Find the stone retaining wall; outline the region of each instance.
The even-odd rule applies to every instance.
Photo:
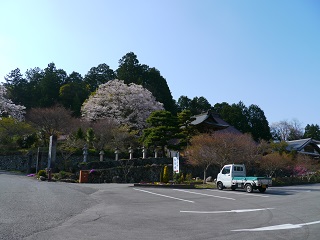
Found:
[[[81,169],[104,169],[122,166],[121,161],[125,161],[123,159],[118,161],[114,161],[113,159],[104,158],[104,162],[100,162],[100,157],[98,156],[89,155],[87,160],[87,164],[84,165],[79,163],[83,163],[83,155],[76,155],[72,156],[65,160],[59,155],[56,158],[56,162],[54,168],[56,168],[56,171],[60,170],[64,170],[69,172],[73,172],[77,171]],[[33,153],[31,154],[22,154],[12,155],[0,156],[0,170],[19,171],[30,173],[34,173],[36,171],[37,163],[37,154]],[[144,159],[138,158],[133,160],[135,166],[141,166],[155,164],[168,164],[172,163],[171,158],[150,158]],[[38,170],[46,168],[48,163],[48,154],[42,154],[38,160]]]
[[[25,172],[35,172],[35,171],[37,164],[37,155],[35,154],[29,154],[21,155],[23,154],[19,154],[15,155],[12,155],[0,156],[0,170],[20,171]],[[83,156],[72,156],[66,161],[61,157],[57,156],[56,159],[56,166],[58,166],[62,164],[68,163],[68,165],[76,167],[77,165],[83,161]],[[42,155],[39,159],[38,166],[38,170],[46,168],[48,163],[48,156],[46,155]],[[99,161],[99,156],[90,156],[89,155],[88,160],[93,161]]]

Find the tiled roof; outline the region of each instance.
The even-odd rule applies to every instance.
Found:
[[[306,138],[308,139],[298,139],[300,140],[287,141],[288,147],[287,145],[287,150],[295,150],[299,151],[305,147],[303,146],[305,146],[309,143],[310,143],[312,139],[310,138]]]
[[[220,131],[223,131],[237,133],[241,133],[241,132],[232,126],[230,125],[222,119],[221,118],[219,114],[208,111],[208,112],[193,116],[196,119],[190,124],[194,125],[198,125],[202,123],[206,124],[211,125],[215,128]]]
[[[320,150],[319,146],[320,142],[311,138],[306,138],[308,139],[302,139],[290,141],[286,141],[288,145],[286,149],[289,151],[295,150],[296,151],[307,154],[319,156]],[[306,153],[305,148],[307,145],[311,145],[315,148],[314,149],[315,152],[307,152]]]

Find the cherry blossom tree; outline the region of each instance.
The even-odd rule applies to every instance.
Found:
[[[7,90],[6,89],[3,85],[0,85],[0,117],[8,117],[8,116],[12,117],[17,120],[22,121],[24,118],[25,111],[25,107],[23,106],[14,104],[11,100],[6,97]]]
[[[89,97],[82,107],[82,116],[85,120],[94,121],[107,118],[112,118],[122,125],[128,125],[133,129],[142,130],[146,125],[146,120],[149,116],[151,112],[158,110],[163,110],[163,103],[157,102],[151,92],[139,85],[132,83],[128,85],[121,80],[115,79],[99,86],[99,87],[95,93]]]

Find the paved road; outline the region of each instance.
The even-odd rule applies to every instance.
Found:
[[[320,184],[312,185],[277,188],[269,188],[265,194],[257,192],[250,194],[243,191],[193,190],[138,188],[125,184],[76,184],[41,182],[21,176],[14,176],[0,173],[0,239],[100,239],[182,239],[186,240],[197,239],[253,239],[310,239],[318,240],[320,235]]]

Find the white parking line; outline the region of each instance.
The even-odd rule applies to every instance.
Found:
[[[195,192],[184,190],[178,189],[174,189],[172,190],[179,191],[189,193],[200,195],[213,197],[218,198],[230,200],[235,200],[237,199],[231,198],[218,196],[207,194]]]
[[[320,224],[320,221],[314,221],[316,222],[312,222],[300,224],[287,224],[277,225],[265,227],[250,229],[246,229],[230,230],[233,231],[245,231],[249,232],[260,231],[269,231],[282,230],[293,229],[300,228],[304,226],[318,224]]]
[[[140,189],[132,188],[135,190],[151,194],[164,197],[173,199],[177,200],[182,201],[193,203],[195,202],[193,201],[187,200],[173,197],[165,195],[152,192]]]
[[[216,190],[206,189],[206,190],[214,192],[228,193],[233,194],[240,195],[244,195],[258,197],[267,198],[270,196],[260,195],[252,194],[239,192],[231,191],[226,191]]]
[[[221,211],[179,211],[182,213],[199,213],[203,214],[216,213],[243,213],[247,212],[264,211],[273,209],[275,208],[266,208],[262,209],[241,209],[237,210]]]

